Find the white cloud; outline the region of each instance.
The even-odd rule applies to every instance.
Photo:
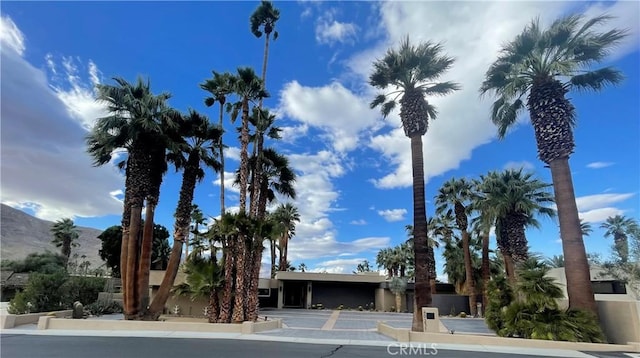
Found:
[[[300,124],[302,125],[280,127],[281,129],[281,133],[282,141],[286,143],[294,143],[298,138],[303,138],[307,135],[309,127],[307,124]]]
[[[86,132],[80,124],[84,122],[70,115],[71,110],[51,87],[44,73],[27,62],[20,54],[24,52],[24,37],[11,19],[3,16],[0,36],[3,48],[1,52],[1,86],[2,148],[1,157],[2,167],[1,202],[20,208],[31,207],[39,218],[58,219],[63,216],[76,217],[88,217],[122,213],[122,204],[115,196],[123,184],[123,177],[113,166],[94,168],[86,150],[84,139]]]
[[[400,221],[405,219],[405,215],[407,214],[407,210],[405,209],[389,209],[387,210],[379,210],[378,213],[381,216],[387,221],[390,222],[395,222]]]
[[[367,224],[366,220],[362,219],[358,219],[360,220],[354,220],[349,223],[352,225],[365,225]]]
[[[225,160],[228,159],[234,160],[239,162],[240,160],[240,148],[238,147],[231,147],[231,146],[224,149]]]
[[[608,193],[604,194],[598,194],[579,197],[576,198],[576,204],[580,212],[591,211],[589,210],[605,208],[610,205],[615,203],[622,202],[634,196],[636,193]]]
[[[225,179],[224,178],[225,192],[227,192],[228,191],[239,194],[240,192],[239,186],[234,185],[235,180],[236,176],[236,173],[229,172],[225,171],[224,173]],[[216,174],[216,179],[212,181],[213,185],[217,187],[220,187],[221,181],[221,177],[219,173]]]
[[[315,31],[316,41],[321,44],[325,44],[332,45],[336,43],[351,43],[355,42],[357,31],[358,33],[358,28],[355,24],[342,22],[335,20],[335,16],[336,12],[335,9],[331,9],[317,20]]]
[[[596,223],[605,221],[608,217],[619,215],[623,215],[624,211],[620,209],[613,207],[606,207],[602,208],[594,209],[579,213],[579,217],[585,221],[585,222]]]
[[[593,162],[588,164],[587,163],[586,167],[592,169],[599,169],[611,166],[615,164],[616,163],[610,162]]]
[[[515,170],[522,169],[526,171],[534,170],[535,169],[535,165],[530,162],[526,161],[508,161],[503,167],[503,169],[511,169]]]
[[[26,49],[25,44],[25,38],[23,34],[17,26],[10,17],[6,16],[0,16],[0,41],[5,48],[9,48],[14,51],[21,57]]]
[[[369,109],[367,102],[350,91],[337,81],[321,87],[306,87],[296,81],[292,81],[284,86],[280,94],[279,112],[294,120],[323,131],[322,137],[329,140],[332,144],[334,149],[339,152],[351,151],[357,147],[359,138],[368,130],[375,130],[384,124],[376,118],[376,113]]]

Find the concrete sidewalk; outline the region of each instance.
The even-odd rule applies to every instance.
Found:
[[[253,341],[268,341],[319,344],[376,346],[385,347],[392,345],[403,344],[377,332],[376,325],[379,320],[400,328],[409,328],[411,324],[412,314],[402,314],[374,312],[315,310],[262,310],[260,316],[283,320],[283,328],[252,334],[174,331],[135,331],[113,330],[62,330],[56,329],[38,330],[35,324],[24,325],[9,329],[2,330],[2,335],[25,334],[31,335],[131,337],[194,338],[209,339],[229,339]],[[461,344],[447,344],[437,343],[438,349],[477,352],[490,352],[517,355],[533,355],[551,357],[589,358],[598,356],[577,351],[565,350]],[[462,319],[442,319],[447,329],[454,326],[474,330],[487,329],[482,320]],[[98,317],[87,318],[91,320],[123,320],[123,315],[109,315]],[[607,353],[607,357],[626,357],[620,353]],[[415,347],[426,343],[413,342]],[[459,339],[464,343],[464,336]]]

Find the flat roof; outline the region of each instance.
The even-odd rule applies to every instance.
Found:
[[[276,273],[275,279],[285,281],[290,280],[305,281],[320,281],[341,282],[364,283],[381,283],[386,281],[386,276],[375,274],[344,274],[326,273],[306,272],[284,271],[280,271]]]

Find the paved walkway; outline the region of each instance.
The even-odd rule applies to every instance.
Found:
[[[188,338],[229,339],[261,341],[272,341],[323,344],[385,346],[398,343],[394,340],[377,332],[376,328],[378,320],[397,328],[411,328],[412,314],[350,311],[287,309],[263,309],[260,315],[270,318],[279,318],[283,320],[283,328],[254,334],[194,332],[174,331],[169,332],[159,331],[88,331],[66,330],[38,330],[35,324],[19,326],[11,329],[2,330],[2,335],[19,334],[42,335],[93,336]],[[605,357],[630,357],[620,353],[586,353],[575,351],[551,349],[540,349],[460,344],[438,344],[438,349],[474,352],[490,352],[511,354],[515,356],[523,354],[550,357],[569,357],[582,358]],[[481,319],[441,318],[442,330],[459,333],[492,334]],[[116,320],[123,319],[122,315],[109,315],[90,319],[109,319]]]

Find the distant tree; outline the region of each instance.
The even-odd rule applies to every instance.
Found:
[[[79,245],[76,241],[79,236],[79,232],[76,227],[72,219],[68,218],[63,219],[59,220],[53,224],[50,230],[53,235],[52,243],[57,247],[61,247],[61,253],[68,261],[71,255],[71,248],[79,246]]]
[[[46,274],[51,274],[60,271],[64,271],[65,268],[66,258],[59,254],[48,251],[41,253],[29,253],[26,258],[22,260],[2,260],[1,265],[2,269],[9,270],[19,273],[25,273],[36,272]]]
[[[638,223],[635,219],[620,215],[615,215],[617,216],[608,217],[605,222],[599,227],[607,230],[604,235],[606,237],[613,237],[616,253],[619,258],[622,262],[627,262],[629,258],[629,251],[628,236],[631,236],[640,229]]]
[[[551,268],[559,268],[564,267],[564,256],[562,255],[555,255],[551,257],[546,259],[544,263],[550,267]]]
[[[307,268],[306,264],[302,263],[298,265],[298,271],[302,272],[306,272]]]
[[[371,272],[373,272],[373,270],[368,260],[367,261],[366,259],[357,265],[356,271],[354,271],[354,273]]]
[[[107,267],[111,269],[113,277],[119,277],[120,273],[120,261],[122,234],[122,226],[116,225],[108,228],[97,237],[103,242],[99,251],[100,258],[105,262]],[[169,246],[168,239],[170,235],[167,229],[163,225],[155,224],[153,234],[153,247],[151,260],[154,265],[154,269],[159,269],[156,267],[161,267],[166,268],[169,253],[168,252]]]

